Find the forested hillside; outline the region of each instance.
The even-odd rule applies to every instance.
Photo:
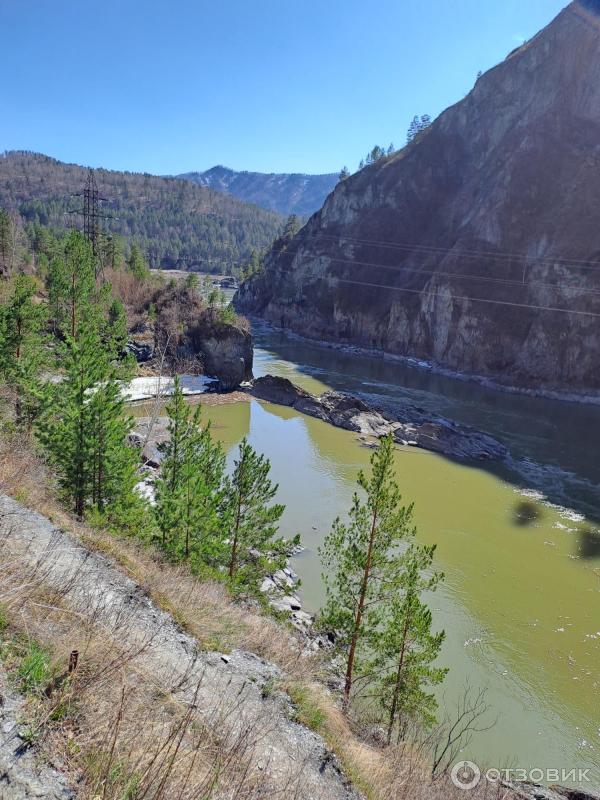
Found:
[[[184,173],[177,177],[232,195],[242,200],[285,215],[295,214],[301,216],[308,217],[321,208],[327,196],[334,188],[338,180],[338,173],[310,175],[306,174],[286,174],[250,172],[246,171],[238,172],[223,166],[216,166],[206,171]]]
[[[103,221],[103,230],[134,240],[142,249],[151,266],[173,267],[214,271],[228,271],[247,260],[253,250],[264,250],[281,231],[283,220],[279,215],[187,181],[144,174],[97,169],[95,173],[104,213],[111,217]],[[81,223],[78,212],[82,206],[82,198],[75,195],[82,192],[86,176],[86,168],[73,164],[66,164],[41,154],[19,151],[11,151],[0,156],[0,207],[18,211],[24,221],[63,229]]]

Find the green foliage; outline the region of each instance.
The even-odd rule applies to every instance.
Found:
[[[238,458],[235,462],[233,474],[225,480],[224,504],[229,533],[230,549],[228,571],[230,579],[238,583],[254,583],[274,568],[282,565],[285,560],[283,539],[275,539],[278,529],[278,524],[285,506],[277,504],[269,505],[274,498],[278,488],[269,478],[270,462],[262,455],[257,454],[244,437],[240,444]]]
[[[414,116],[407,133],[407,143],[409,143],[415,139],[420,133],[430,126],[432,121],[430,116],[426,114],[420,117],[418,116]]]
[[[13,264],[13,235],[12,224],[10,215],[6,209],[0,207],[0,273],[9,271]]]
[[[399,741],[403,738],[410,721],[417,721],[427,728],[436,722],[437,701],[434,696],[426,691],[427,687],[441,684],[448,670],[434,666],[440,652],[445,636],[444,630],[436,634],[431,633],[432,619],[431,611],[421,599],[423,591],[434,591],[444,576],[440,573],[430,573],[436,547],[412,544],[403,556],[403,569],[400,591],[393,596],[384,613],[384,621],[378,634],[375,649],[376,657],[371,666],[371,670],[379,675],[373,692],[388,720],[387,740],[389,745],[395,729]]]
[[[355,494],[347,523],[336,520],[320,551],[326,570],[323,575],[328,597],[320,621],[338,633],[337,645],[346,656],[345,703],[349,702],[356,683],[370,688],[371,695],[377,699],[388,720],[388,743],[395,729],[401,737],[409,720],[417,718],[428,724],[433,722],[436,705],[434,697],[425,691],[427,686],[440,683],[446,671],[433,666],[442,645],[444,633],[431,635],[431,613],[420,597],[424,590],[434,590],[443,576],[437,573],[428,576],[436,547],[422,547],[415,543],[416,530],[412,524],[412,506],[404,506],[393,472],[393,440],[391,435],[382,439],[376,452],[371,456],[371,476],[359,473],[358,484],[366,495],[365,501]]]
[[[402,506],[400,493],[393,477],[393,439],[389,436],[383,438],[371,458],[371,475],[367,476],[361,471],[358,477],[358,485],[366,494],[366,501],[355,494],[347,523],[337,518],[319,551],[324,568],[323,578],[326,588],[326,603],[322,613],[322,623],[339,632],[338,644],[347,654],[345,697],[348,703],[355,674],[364,674],[368,652],[375,644],[385,605],[398,589],[401,581],[402,557],[399,547],[403,542],[414,539],[415,530],[412,524],[412,506]]]
[[[55,466],[58,483],[75,513],[81,517],[90,505],[101,512],[106,505],[120,502],[126,494],[131,493],[135,480],[133,451],[125,442],[134,422],[125,416],[117,368],[110,362],[110,355],[102,341],[95,314],[82,308],[77,339],[69,336],[63,348],[64,381],[54,387],[52,401],[38,423],[38,434],[51,462]]]
[[[342,181],[346,180],[350,175],[350,173],[347,167],[348,166],[344,166],[341,171],[340,171],[338,180],[341,182]]]
[[[200,279],[197,273],[191,272],[186,275],[185,281],[185,288],[190,291],[194,292],[199,290],[200,286]]]
[[[186,402],[181,387],[180,380],[176,376],[173,396],[166,407],[170,439],[162,446],[163,458],[161,475],[156,484],[156,501],[155,512],[163,547],[171,556],[188,559],[198,566],[202,564],[217,565],[222,563],[225,551],[224,534],[220,512],[223,500],[222,488],[225,464],[225,456],[220,445],[213,441],[209,425],[201,427],[201,407],[197,406],[194,413]]]
[[[49,682],[52,676],[50,665],[50,653],[34,641],[30,641],[27,645],[25,652],[20,661],[17,671],[20,691],[25,694],[33,693],[41,691]]]
[[[15,420],[17,425],[25,425],[29,428],[41,409],[43,398],[43,388],[39,379],[44,353],[43,327],[47,316],[44,306],[34,301],[36,286],[35,281],[29,276],[19,274],[15,279],[13,292],[4,306],[0,306],[0,374],[15,391]]]
[[[235,198],[186,181],[131,173],[97,170],[96,175],[101,193],[111,199],[111,233],[116,246],[118,237],[134,240],[155,266],[188,268],[191,264],[199,269],[221,272],[228,272],[248,259],[253,249],[265,250],[281,231],[283,219],[280,215],[243,202]],[[86,175],[85,169],[32,153],[12,152],[0,161],[0,206],[17,209],[28,229],[38,226],[48,226],[58,230],[65,227],[68,212],[73,208],[73,194],[81,191]],[[105,253],[102,242],[99,249],[100,264],[104,267],[121,268],[122,260],[118,254],[113,257]]]
[[[287,690],[294,707],[292,717],[293,720],[304,725],[317,733],[321,732],[326,719],[325,714],[317,705],[307,688],[299,685],[289,685]]]
[[[90,312],[89,301],[93,296],[96,288],[95,273],[95,261],[91,246],[85,237],[77,231],[72,231],[66,241],[63,254],[53,258],[49,269],[47,283],[50,313],[56,331],[63,335],[75,338],[78,334],[78,329],[84,309],[86,313]]]
[[[129,256],[127,260],[127,266],[129,271],[139,280],[144,280],[149,277],[150,272],[147,264],[139,247],[136,243],[133,243],[131,247]]]

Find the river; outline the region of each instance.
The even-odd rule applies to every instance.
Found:
[[[398,363],[323,347],[256,325],[255,376],[268,373],[287,377],[313,393],[331,388],[389,398],[400,394],[421,406],[492,433],[509,447],[513,458],[505,465],[467,465],[412,448],[396,448],[396,473],[405,501],[414,503],[419,540],[438,544],[437,565],[447,576],[442,588],[430,598],[436,629],[445,628],[447,635],[441,662],[451,669],[439,696],[442,709],[452,710],[466,685],[488,688],[490,730],[475,737],[462,754],[486,766],[555,769],[592,768],[593,785],[600,786],[600,560],[594,523],[600,516],[600,465],[595,446],[600,428],[600,408],[501,392]],[[301,534],[305,549],[292,563],[302,580],[301,596],[306,609],[317,610],[324,597],[317,549],[335,517],[349,508],[358,470],[367,467],[370,453],[353,434],[286,408],[253,400],[207,407],[205,413],[232,456],[242,435],[271,460],[273,476],[279,484],[279,500],[287,505],[281,528],[285,535]]]

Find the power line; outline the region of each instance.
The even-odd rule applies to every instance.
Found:
[[[450,254],[470,258],[486,258],[503,261],[521,260],[535,263],[557,265],[575,268],[600,268],[600,260],[569,259],[548,257],[540,257],[506,251],[493,251],[446,248],[437,246],[406,242],[392,242],[384,240],[378,240],[364,239],[348,236],[344,234],[336,235],[321,233],[313,233],[310,237],[331,240],[343,245],[343,240],[353,243],[371,245],[411,252],[420,251],[429,254]]]
[[[363,286],[400,292],[423,295],[429,297],[439,297],[446,300],[450,299],[484,303],[505,306],[509,306],[533,310],[572,314],[600,318],[600,313],[572,309],[502,300],[450,294],[441,294],[425,288],[420,289],[382,284],[365,281],[352,280],[332,275],[326,277],[336,282],[359,286]],[[517,283],[518,286],[535,286],[530,283],[525,284]],[[317,278],[323,277],[313,273],[310,277]],[[288,269],[287,272],[291,274],[292,270]],[[356,263],[350,261],[346,263]]]
[[[427,269],[419,267],[410,267],[402,265],[388,265],[377,262],[370,262],[353,259],[344,259],[328,255],[327,258],[336,263],[364,266],[401,272],[435,276],[440,276],[498,284],[522,287],[533,286],[555,289],[576,291],[600,295],[600,290],[585,288],[569,285],[564,285],[535,281],[529,281],[470,274],[449,272]],[[291,250],[289,248],[278,255],[296,255],[300,250]]]

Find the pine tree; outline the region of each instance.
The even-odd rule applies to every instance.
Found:
[[[220,445],[213,441],[209,424],[202,429],[200,405],[193,413],[184,398],[179,377],[176,377],[173,396],[166,408],[169,419],[168,427],[170,438],[162,447],[163,458],[160,477],[156,485],[156,501],[155,512],[164,548],[175,556],[193,559],[196,564],[202,563],[217,566],[224,554],[223,528],[220,513],[223,498],[222,489],[225,464],[225,456]]]
[[[115,298],[109,305],[104,330],[104,340],[107,348],[114,358],[118,358],[123,354],[128,338],[128,322],[127,317],[123,303],[119,298]]]
[[[147,264],[140,249],[136,243],[133,243],[131,247],[130,254],[127,260],[127,265],[129,270],[134,276],[140,280],[143,280],[147,278],[149,274],[149,269]]]
[[[350,175],[350,173],[347,167],[348,166],[344,166],[340,172],[338,177],[338,181],[340,182],[346,180]]]
[[[386,608],[384,622],[373,649],[375,661],[372,666],[373,671],[380,671],[383,663],[384,673],[377,683],[375,694],[387,717],[387,743],[390,744],[393,732],[396,727],[399,739],[403,739],[409,720],[417,720],[429,727],[434,723],[437,704],[434,696],[426,692],[426,687],[440,684],[448,670],[433,665],[439,655],[446,633],[431,634],[432,618],[431,611],[421,599],[423,591],[434,591],[443,578],[442,573],[429,574],[436,547],[412,544],[403,557],[404,566],[400,589]]]
[[[321,617],[321,622],[339,633],[338,645],[346,654],[344,697],[345,707],[349,703],[356,671],[362,674],[366,665],[363,658],[375,644],[385,604],[393,597],[401,581],[402,561],[399,545],[404,541],[414,539],[415,530],[411,523],[413,506],[402,506],[400,493],[393,476],[393,440],[391,435],[381,439],[379,446],[371,458],[371,474],[368,478],[361,470],[358,477],[358,485],[366,494],[366,502],[355,493],[347,524],[337,518],[320,551],[325,570],[323,578],[326,587],[327,599]]]
[[[20,273],[16,278],[13,292],[4,306],[0,308],[0,372],[6,381],[15,391],[15,417],[17,425],[26,424],[28,430],[39,412],[43,396],[43,389],[39,376],[43,360],[43,351],[44,343],[43,328],[46,317],[46,308],[33,300],[36,288],[35,281],[30,277]]]
[[[0,208],[0,273],[5,273],[9,271],[12,265],[12,227],[10,215],[5,209]]]
[[[63,255],[53,259],[50,265],[47,284],[50,309],[56,331],[73,338],[77,336],[78,328],[84,309],[88,315],[90,311],[89,301],[95,290],[95,262],[91,245],[81,233],[72,231],[66,241]]]
[[[126,440],[134,421],[125,416],[116,367],[111,363],[110,356],[103,344],[96,315],[92,310],[81,306],[77,338],[68,337],[63,347],[64,378],[55,388],[46,413],[38,421],[38,437],[48,453],[49,460],[55,468],[59,487],[77,515],[81,518],[89,507],[102,512],[108,504],[119,504],[132,492],[135,479],[133,450],[128,447]]]
[[[240,444],[238,458],[235,462],[233,475],[225,481],[225,506],[229,529],[230,547],[228,573],[231,580],[249,583],[267,573],[277,560],[277,554],[282,552],[282,540],[275,540],[278,529],[278,524],[285,507],[279,504],[269,505],[277,493],[278,487],[269,480],[270,462],[262,455],[257,454],[244,437]]]

